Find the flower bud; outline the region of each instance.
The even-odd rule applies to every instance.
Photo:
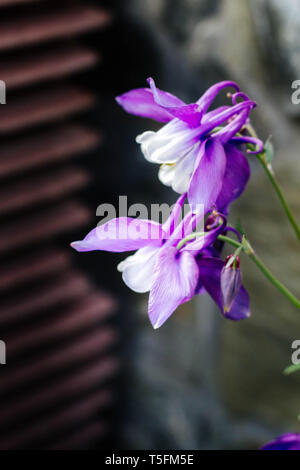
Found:
[[[238,293],[239,293],[242,283],[242,278],[240,268],[240,260],[239,256],[230,255],[226,258],[224,266],[221,272],[221,291],[222,295],[224,312],[226,313],[229,312]]]

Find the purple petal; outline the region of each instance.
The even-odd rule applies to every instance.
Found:
[[[248,136],[239,137],[237,136],[238,137],[233,137],[231,140],[231,142],[238,143],[250,143],[256,146],[258,148],[257,149],[253,151],[247,150],[248,153],[253,154],[261,153],[264,149],[264,143],[258,138],[256,138]]]
[[[211,230],[207,231],[203,237],[198,237],[193,241],[184,246],[182,249],[190,251],[190,250],[197,251],[204,250],[215,242],[218,235],[222,233],[224,230],[226,226],[227,221],[225,217],[222,217],[222,221],[219,226],[216,227]]]
[[[195,164],[195,169],[192,176],[188,192],[188,199],[193,211],[196,211],[197,205],[203,204],[204,214],[208,211],[216,201],[222,188],[226,165],[226,158],[223,146],[215,139],[209,139],[201,144],[197,160]]]
[[[231,266],[224,265],[224,266],[221,272],[221,290],[223,302],[223,307],[225,312],[229,312],[240,290],[242,283],[242,279],[241,272],[240,268]]]
[[[202,113],[199,109],[198,104],[194,103],[186,105],[183,101],[171,94],[163,91],[157,88],[153,79],[148,77],[147,81],[152,91],[155,102],[159,105],[165,109],[175,117],[185,122],[192,127],[196,127],[200,124]]]
[[[217,210],[227,215],[229,204],[239,197],[245,189],[250,176],[250,169],[248,161],[244,154],[237,149],[234,145],[228,143],[224,147],[226,158],[226,167],[222,187],[216,202]]]
[[[246,112],[243,115],[242,122],[246,121],[245,120],[244,115],[248,115],[249,111],[257,104],[253,101],[245,101],[229,108],[229,109],[223,111],[219,113],[213,118],[207,122],[201,125],[199,135],[202,136],[206,135],[216,127],[221,125],[233,116],[237,114],[238,116],[242,111]],[[226,136],[226,131],[228,127],[231,123],[223,129],[217,132],[213,135],[220,135],[226,137],[222,135],[225,134]],[[232,131],[233,127],[232,125],[229,130]]]
[[[150,320],[154,328],[158,328],[166,321],[179,305],[191,299],[194,294],[198,278],[198,270],[196,262],[194,258],[190,253],[186,252],[179,253],[177,249],[173,247],[167,247],[161,249],[156,261],[151,289],[149,299],[149,314]]]
[[[202,123],[205,123],[210,121],[215,118],[218,114],[227,110],[231,107],[229,106],[221,106],[209,112],[205,113],[202,119]]]
[[[160,106],[154,101],[153,94],[151,90],[147,88],[141,88],[139,89],[135,89],[116,97],[116,100],[120,106],[122,106],[124,110],[131,114],[137,115],[143,117],[153,119],[160,122],[168,122],[174,118],[167,110]]]
[[[235,93],[231,96],[232,100],[232,102],[234,105],[237,104],[237,100],[238,98],[242,98],[245,101],[247,101],[251,99],[243,92],[238,92],[236,93]]]
[[[197,259],[197,263],[199,270],[199,280],[209,294],[217,304],[222,311],[222,298],[220,286],[220,277],[221,271],[224,265],[223,260],[213,257],[203,256]]]
[[[242,234],[235,228],[231,226],[227,225],[226,228],[226,236],[228,232],[234,233],[235,234],[237,238],[240,243],[242,242]]]
[[[180,99],[174,95],[168,92],[163,91],[156,87],[154,80],[151,77],[147,79],[147,82],[150,87],[153,94],[153,97],[156,103],[164,107],[178,107],[185,106],[185,103]]]
[[[193,214],[192,211],[189,211],[177,226],[169,239],[169,240],[166,241],[165,246],[169,245],[172,246],[177,246],[178,243],[184,238],[192,232],[194,228],[194,223],[196,218],[196,214]]]
[[[171,212],[170,216],[163,226],[162,228],[164,235],[165,238],[169,238],[173,233],[178,223],[182,210],[184,202],[186,198],[186,193],[181,196],[178,199],[174,205],[174,206]]]
[[[235,82],[229,81],[224,81],[217,83],[210,87],[201,97],[197,102],[203,112],[205,113],[210,106],[212,102],[221,90],[227,87],[232,87],[239,91],[239,87]]]
[[[189,126],[193,128],[197,128],[200,124],[202,114],[198,109],[198,105],[192,103],[179,108],[166,108],[173,116],[188,124]]]
[[[81,252],[86,251],[100,250],[114,252],[132,251],[147,246],[160,246],[161,244],[162,230],[161,225],[154,221],[121,217],[122,218],[113,219],[106,223],[95,228],[82,240],[71,243],[71,246],[76,250]]]
[[[215,133],[214,136],[219,139],[219,141],[223,143],[224,144],[229,141],[232,137],[234,137],[237,132],[239,132],[246,122],[248,118],[250,110],[250,108],[244,110],[239,114],[227,125],[221,130]]]
[[[264,445],[261,449],[262,450],[300,450],[300,434],[298,433],[287,433],[270,442]]]
[[[223,261],[220,259],[208,257],[202,257],[197,260],[199,271],[199,286],[203,286],[218,306],[225,317],[235,321],[241,320],[250,316],[249,305],[249,297],[247,292],[242,285],[240,290],[229,312],[225,313],[223,307],[223,302],[221,290],[221,272],[224,265]]]
[[[251,315],[250,308],[250,304],[249,295],[244,286],[241,286],[240,290],[238,294],[235,299],[234,303],[229,311],[224,313],[225,317],[235,321],[238,321],[247,318]]]

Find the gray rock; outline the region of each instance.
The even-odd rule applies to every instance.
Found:
[[[278,77],[284,79],[285,76],[291,79],[295,79],[300,77],[300,2],[296,0],[286,0],[283,2],[280,0],[251,0],[250,4],[259,38],[260,42],[266,53],[277,67]]]

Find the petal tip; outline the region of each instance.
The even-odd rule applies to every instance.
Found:
[[[149,313],[149,318],[152,326],[154,330],[156,330],[158,329],[164,324],[165,320],[163,320],[159,317],[154,318],[150,311]]]
[[[71,242],[70,245],[71,247],[77,251],[80,251],[80,247],[81,243],[80,241],[73,241],[75,242]]]
[[[235,317],[231,316],[230,311],[230,310],[225,309],[223,310],[224,318],[225,318],[229,320],[237,322],[238,321],[244,320],[250,317],[252,312],[248,311],[245,313],[244,313],[239,317]]]
[[[153,328],[154,330],[158,330],[165,322],[165,320],[158,319],[154,322],[151,321],[153,320],[150,320]]]
[[[148,77],[146,80],[149,86],[151,86],[151,85],[154,81],[152,77]]]

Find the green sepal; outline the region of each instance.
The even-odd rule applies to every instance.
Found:
[[[264,145],[264,149],[266,161],[269,164],[271,164],[273,160],[274,154],[274,147],[272,141],[272,136],[269,136]]]

